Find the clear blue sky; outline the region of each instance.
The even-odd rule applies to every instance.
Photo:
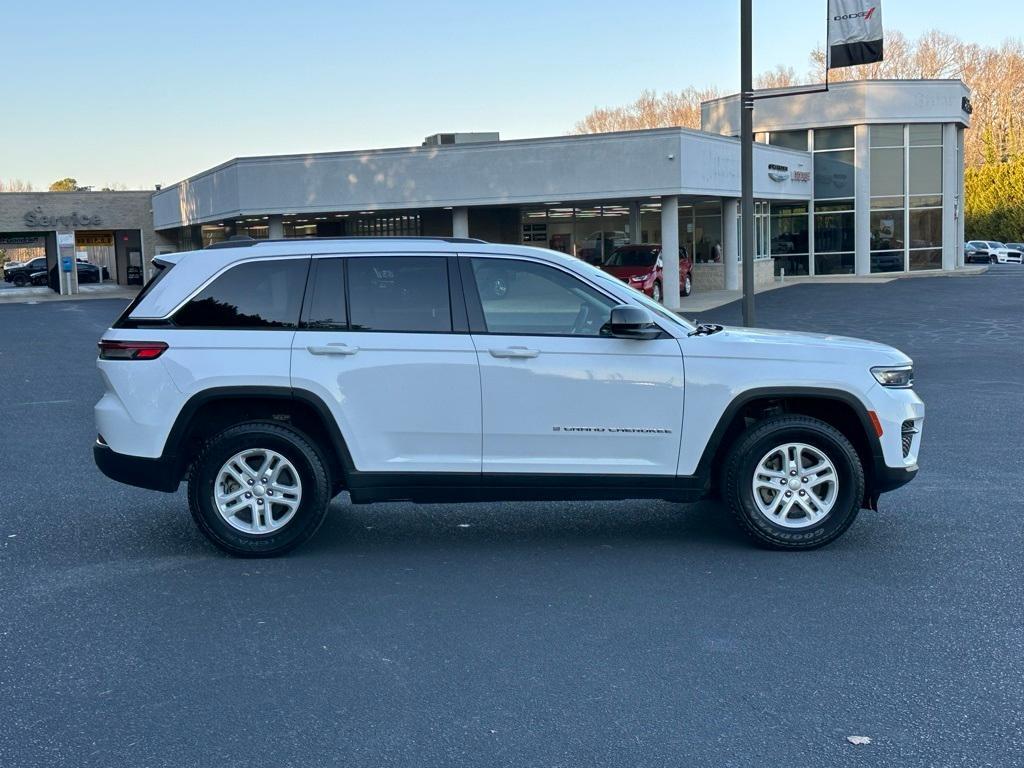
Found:
[[[135,188],[170,183],[235,156],[412,145],[434,131],[500,130],[504,138],[562,134],[594,107],[628,103],[645,87],[663,90],[709,85],[732,91],[738,87],[738,0],[648,0],[642,3],[571,0],[500,2],[401,2],[188,0],[79,3],[53,0],[45,5],[7,3],[2,11],[0,179],[21,178],[43,188],[52,180],[69,175],[90,186],[123,183]],[[931,27],[990,44],[1024,29],[1024,11],[1018,1],[884,0],[884,23],[913,37]],[[809,51],[824,39],[825,0],[755,0],[755,71],[782,64],[806,71]]]

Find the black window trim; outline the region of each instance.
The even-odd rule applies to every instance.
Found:
[[[576,334],[530,333],[498,333],[487,330],[482,304],[472,269],[471,258],[482,258],[521,261],[552,268],[580,281],[585,285],[613,302],[613,307],[629,303],[610,293],[600,286],[596,285],[577,273],[551,262],[517,254],[505,254],[460,252],[459,257],[462,282],[465,287],[466,306],[469,312],[470,333],[474,335],[547,338],[598,339],[616,339],[616,337],[599,335],[585,336]],[[658,317],[652,312],[651,317],[663,334],[657,338],[674,338],[661,324]]]
[[[347,268],[345,257],[340,255],[325,255],[320,258],[314,257],[311,262],[304,290],[303,300],[299,318],[298,331],[328,333],[344,333],[350,331],[350,319],[348,305],[348,291]],[[330,260],[337,259],[342,261],[342,284],[345,306],[345,328],[312,327],[308,325],[314,293],[313,289],[317,279],[321,261]]]

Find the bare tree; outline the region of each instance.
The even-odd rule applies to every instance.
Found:
[[[21,179],[12,179],[6,182],[0,179],[0,192],[32,192],[34,189],[32,184]]]
[[[885,60],[867,65],[831,70],[828,78],[834,82],[862,79],[922,79],[959,78],[966,82],[972,93],[972,129],[965,133],[965,161],[968,167],[1006,159],[1024,151],[1024,44],[1019,40],[1010,40],[997,47],[965,42],[954,35],[932,30],[912,41],[894,29],[885,36]],[[673,126],[700,128],[700,102],[718,96],[717,89],[699,89],[691,87],[682,91],[659,94],[645,90],[637,101],[623,107],[597,108],[575,125],[575,132],[585,133]],[[758,88],[775,88],[822,82],[825,78],[826,55],[823,48],[819,47],[810,53],[810,69],[800,76],[793,68],[780,66],[759,76],[756,83]]]
[[[783,88],[801,84],[797,76],[795,70],[791,67],[785,67],[779,64],[775,69],[758,75],[755,81],[755,88],[760,89]]]
[[[701,118],[700,102],[719,97],[720,92],[713,88],[699,90],[691,87],[679,92],[667,92],[660,95],[650,90],[643,91],[638,99],[632,103],[621,107],[595,109],[575,125],[575,133],[593,133],[675,126],[699,129]]]

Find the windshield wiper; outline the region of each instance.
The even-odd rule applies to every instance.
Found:
[[[724,326],[710,323],[698,323],[695,329],[687,334],[688,337],[699,336],[707,336],[724,330]]]

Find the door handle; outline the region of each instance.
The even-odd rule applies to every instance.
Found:
[[[342,343],[333,343],[326,345],[315,345],[307,346],[307,350],[314,355],[355,355],[359,350],[359,348]]]
[[[489,352],[492,357],[499,358],[535,358],[540,354],[539,350],[518,346],[498,349],[490,349]]]

